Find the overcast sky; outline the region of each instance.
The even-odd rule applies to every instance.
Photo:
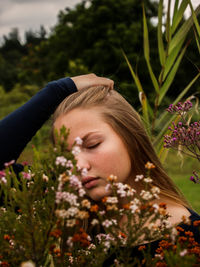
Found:
[[[13,28],[18,27],[19,31],[21,37],[23,40],[24,32],[31,29],[35,31],[39,30],[41,24],[49,31],[51,27],[55,25],[57,20],[57,16],[60,10],[64,10],[64,8],[69,7],[73,7],[82,0],[0,0],[0,43],[2,40],[3,35],[7,35],[11,30]],[[191,0],[195,8],[198,5],[200,1],[198,0]],[[168,0],[163,0],[166,2]]]

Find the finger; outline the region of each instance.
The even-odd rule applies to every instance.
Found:
[[[100,85],[103,85],[110,88],[111,89],[115,88],[114,87],[114,81],[108,78],[100,77],[99,78],[98,83],[99,81]]]

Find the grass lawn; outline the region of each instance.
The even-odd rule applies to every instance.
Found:
[[[193,208],[196,212],[200,213],[200,184],[196,184],[193,182],[189,180],[190,176],[192,175],[192,171],[195,170],[197,171],[200,170],[200,164],[197,159],[192,159],[188,157],[183,157],[183,160],[179,157],[175,151],[170,151],[168,155],[167,159],[164,165],[167,172],[179,188],[183,193]]]

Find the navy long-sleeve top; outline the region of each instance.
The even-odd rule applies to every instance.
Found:
[[[0,121],[0,170],[4,168],[4,163],[12,160],[16,161],[26,145],[41,127],[54,111],[64,98],[73,93],[77,91],[76,86],[72,79],[68,78],[63,78],[56,81],[51,82],[34,96],[26,103],[22,106],[10,114]]]

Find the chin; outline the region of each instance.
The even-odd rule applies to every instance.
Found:
[[[97,188],[93,188],[90,190],[88,190],[87,195],[93,200],[98,202],[99,201],[103,198],[103,197],[108,196],[112,193],[107,191],[106,192],[105,187],[101,188],[95,187]]]

